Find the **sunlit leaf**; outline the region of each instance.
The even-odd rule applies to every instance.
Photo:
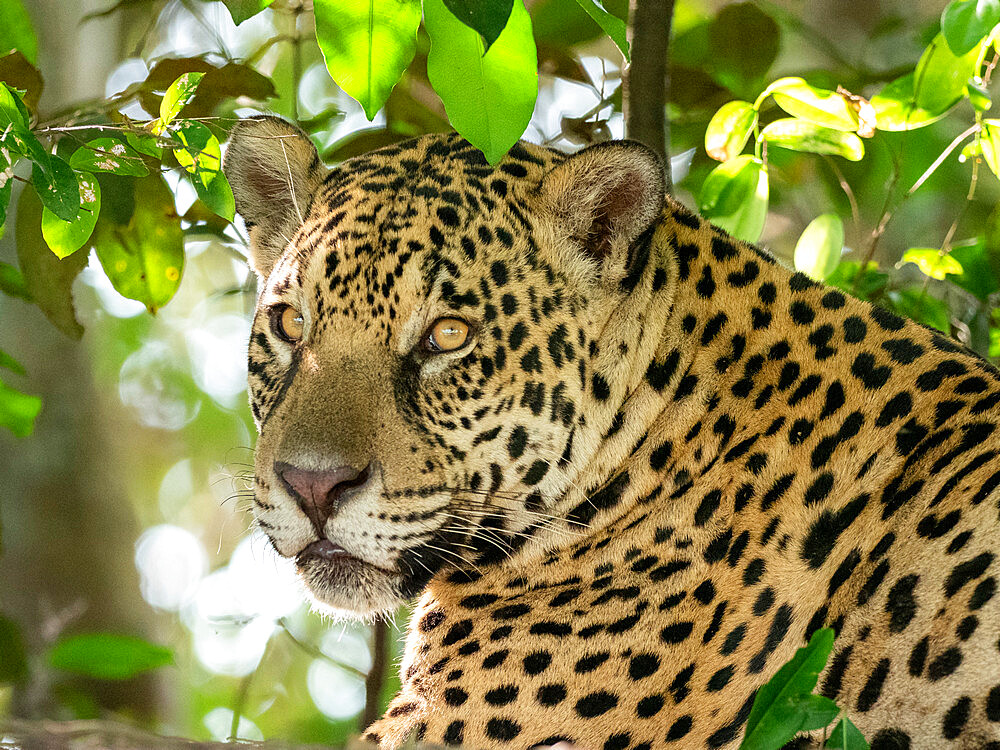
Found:
[[[44,82],[40,71],[33,65],[28,60],[21,50],[15,49],[4,55],[0,55],[0,81],[23,92],[22,99],[30,109],[36,110],[40,96],[44,86]]]
[[[20,392],[0,381],[0,426],[7,428],[17,437],[26,437],[31,434],[34,428],[34,421],[41,409],[41,398]],[[0,669],[2,669],[4,657],[0,648]],[[4,634],[0,632],[0,640]]]
[[[938,112],[933,112],[917,105],[914,91],[915,73],[909,73],[889,83],[871,99],[872,106],[875,110],[878,129],[888,131],[900,131],[920,128],[937,121],[948,115],[950,107]]]
[[[205,74],[201,72],[188,72],[178,77],[167,89],[160,104],[159,111],[159,119],[153,127],[153,132],[157,134],[163,133],[180,113],[186,104],[195,96],[198,86]]]
[[[845,716],[837,723],[826,741],[825,745],[828,750],[869,750],[870,746],[858,728]]]
[[[172,663],[174,655],[170,649],[135,637],[108,633],[94,633],[65,637],[55,643],[48,653],[48,661],[54,668],[94,678],[108,680],[125,680]]]
[[[97,138],[78,148],[71,156],[69,162],[70,166],[79,170],[107,172],[127,176],[146,176],[150,172],[137,152],[117,138]]]
[[[223,0],[231,15],[235,24],[240,24],[267,8],[274,0]]]
[[[705,179],[699,198],[699,210],[706,217],[738,238],[753,242],[759,239],[766,219],[769,193],[767,172],[760,160],[750,155],[741,155],[717,166]]]
[[[603,0],[577,0],[578,3],[612,40],[621,52],[626,62],[630,62],[630,51],[626,31],[626,24],[622,19],[605,9]]]
[[[1000,177],[1000,120],[994,119],[985,119],[982,123],[983,128],[979,142],[979,147],[984,159],[991,170],[996,176]]]
[[[72,284],[77,275],[88,263],[87,253],[75,253],[64,259],[58,258],[49,248],[43,239],[40,229],[43,208],[34,190],[27,187],[20,194],[17,207],[16,240],[18,263],[22,272],[27,293],[55,327],[71,338],[79,339],[84,331],[75,317],[72,295]]]
[[[443,0],[445,5],[457,19],[480,34],[483,38],[486,50],[496,41],[506,24],[513,7],[514,0],[448,0]]]
[[[817,280],[823,281],[838,266],[844,242],[844,228],[841,219],[835,214],[828,213],[818,216],[809,223],[798,240],[794,252],[794,268]]]
[[[85,172],[77,172],[77,177],[79,186],[80,204],[77,215],[70,221],[63,221],[47,208],[43,209],[41,224],[42,235],[50,249],[58,258],[65,258],[84,246],[92,233],[100,212],[101,204],[101,194],[100,187],[93,175]]]
[[[798,650],[791,660],[781,667],[769,681],[758,689],[747,722],[741,750],[771,750],[782,746],[803,730],[809,712],[820,708],[812,699],[821,696],[810,696],[833,647],[834,633],[832,629],[822,628],[813,633],[808,645]],[[834,712],[826,722],[832,721],[837,712],[834,706]]]
[[[1000,0],[953,0],[945,8],[941,16],[941,25],[942,33],[951,51],[956,55],[964,54],[978,45],[1000,21]]]
[[[179,164],[206,186],[212,182],[221,170],[221,149],[219,141],[207,126],[199,122],[185,120],[176,131],[176,137],[185,147],[174,149],[174,154]]]
[[[70,221],[76,218],[80,205],[80,192],[76,175],[71,167],[62,159],[54,155],[47,155],[45,162],[35,162],[32,173],[32,181],[44,206],[61,219]]]
[[[948,274],[963,274],[963,269],[958,260],[948,254],[942,255],[938,249],[932,248],[910,248],[905,252],[897,265],[901,266],[907,263],[913,263],[918,266],[922,273],[937,280],[943,280]]]
[[[706,151],[711,158],[723,162],[733,158],[741,153],[750,135],[757,123],[758,111],[748,102],[736,100],[726,103],[714,114],[705,132],[705,143]]]
[[[125,297],[142,302],[153,313],[171,300],[179,285],[184,265],[183,234],[170,191],[160,179],[144,179],[136,182],[135,208],[127,225],[123,226],[104,220],[99,221],[95,230],[94,239],[97,255],[108,277],[117,291]]]
[[[369,120],[373,120],[412,59],[416,49],[416,33],[421,19],[420,0],[314,0],[314,10],[317,39],[330,75],[345,92],[361,104]],[[451,21],[478,39],[478,35],[449,14]]]
[[[859,126],[859,116],[856,108],[841,94],[809,85],[803,79],[795,77],[781,78],[768,86],[758,99],[758,103],[769,94],[777,104],[788,113],[798,118],[829,128],[846,131],[856,131]]]
[[[925,126],[943,117],[966,95],[968,81],[975,75],[979,56],[978,46],[958,57],[951,50],[942,35],[938,34],[924,51],[914,72],[893,81],[870,101],[876,112],[879,129],[894,131],[907,130]]]
[[[506,28],[484,56],[482,41],[476,33],[456,20],[439,0],[424,0],[425,26],[432,42],[428,58],[428,78],[443,102],[451,123],[460,134],[482,151],[491,164],[496,164],[523,134],[533,111],[538,85],[536,55],[529,16],[521,0],[516,0]]]
[[[38,47],[37,38],[31,20],[21,0],[0,0],[0,48],[0,54],[4,54],[13,49],[19,50],[32,64],[37,63],[37,55]]]
[[[852,161],[860,161],[864,155],[864,146],[861,138],[854,133],[821,126],[811,122],[794,118],[782,118],[771,123],[760,132],[760,140],[765,141],[772,145],[802,152],[837,155]]]

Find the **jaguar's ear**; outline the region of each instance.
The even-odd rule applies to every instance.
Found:
[[[250,235],[251,266],[262,279],[266,277],[307,214],[314,196],[327,172],[320,160],[316,148],[305,133],[295,126],[276,117],[265,116],[241,121],[233,128],[224,161],[223,170],[232,188],[238,213],[243,217]]]
[[[653,223],[662,209],[665,192],[665,180],[662,165],[657,155],[644,145],[631,141],[610,141],[589,147],[569,157],[545,176],[540,187],[540,193],[544,208],[556,221],[560,231],[588,256],[599,262],[625,257],[628,246]]]

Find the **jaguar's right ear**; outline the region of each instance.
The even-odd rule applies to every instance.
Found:
[[[224,173],[232,188],[237,212],[243,217],[250,235],[250,263],[259,277],[266,278],[307,214],[315,194],[327,173],[315,147],[306,134],[296,126],[276,117],[264,116],[240,121],[232,130],[223,166]]]

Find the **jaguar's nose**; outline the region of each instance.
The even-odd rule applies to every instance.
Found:
[[[351,490],[362,487],[370,481],[372,473],[372,463],[360,470],[350,466],[341,466],[331,469],[315,470],[303,469],[282,461],[274,461],[274,470],[284,486],[316,528],[318,535],[323,536],[322,529],[328,519],[334,515],[342,504],[345,494]]]

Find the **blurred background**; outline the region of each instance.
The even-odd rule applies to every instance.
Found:
[[[325,621],[310,613],[292,569],[253,530],[248,509],[255,434],[245,391],[245,352],[256,287],[245,266],[240,225],[211,232],[187,226],[183,277],[176,297],[154,315],[117,293],[93,256],[72,287],[83,338],[75,342],[58,331],[34,305],[0,295],[0,349],[16,357],[29,375],[4,375],[7,382],[43,401],[33,434],[22,439],[0,429],[0,614],[0,640],[21,639],[26,662],[15,680],[0,684],[0,718],[116,718],[159,732],[206,739],[278,737],[303,742],[340,742],[392,695],[407,612],[400,612],[377,639],[370,623]],[[303,122],[330,163],[419,133],[448,129],[443,109],[426,82],[426,39],[421,35],[417,59],[373,123],[329,78],[315,41],[309,0],[282,0],[237,27],[222,2],[181,0],[25,0],[38,40],[37,63],[45,79],[37,112],[42,123],[145,82],[158,63],[169,58],[201,58],[213,67],[240,61],[265,77],[253,92],[221,99],[210,113],[224,129],[233,117],[268,110]],[[971,106],[930,127],[901,134],[878,134],[859,163],[772,148],[770,209],[761,242],[789,263],[802,229],[821,212],[836,212],[845,224],[843,279],[855,281],[864,255],[880,263],[864,292],[964,340],[985,355],[1000,355],[996,317],[997,181],[986,169],[970,201],[971,165],[954,151],[911,197],[897,199],[972,120]],[[866,95],[911,69],[939,27],[942,3],[910,0],[778,0],[736,4],[683,0],[675,8],[670,85],[674,178],[679,199],[692,206],[713,163],[704,150],[705,129],[717,108],[733,98],[753,100],[766,83],[783,75],[802,75],[814,85]],[[529,0],[540,61],[539,98],[525,138],[569,150],[622,132],[619,52],[572,0]],[[129,636],[158,647],[147,654],[155,668],[128,675],[101,674],[58,644],[87,633]],[[896,262],[909,247],[939,248],[944,243],[958,248],[963,271],[945,280]],[[17,263],[16,221],[10,220],[0,241],[0,262]],[[167,174],[180,215],[196,200],[189,184]],[[119,109],[137,121],[155,116],[138,95]],[[897,201],[879,242],[870,241],[891,193]],[[620,14],[623,4],[607,1],[605,7]]]

